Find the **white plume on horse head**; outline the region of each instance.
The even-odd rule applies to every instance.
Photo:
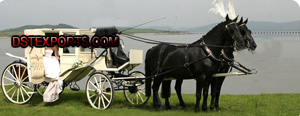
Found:
[[[233,19],[237,17],[235,11],[233,3],[233,0],[229,0],[229,3],[227,8],[225,10],[224,4],[222,0],[215,0],[211,3],[216,7],[210,9],[209,12],[210,13],[214,13],[219,15],[223,18],[225,18],[227,14],[229,15],[230,19]]]
[[[295,1],[299,6],[300,8],[300,0],[292,0]]]

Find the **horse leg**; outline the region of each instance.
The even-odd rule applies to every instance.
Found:
[[[178,98],[181,106],[183,107],[181,108],[186,108],[186,106],[183,100],[181,92],[182,82],[183,84],[183,79],[179,79],[177,80],[176,81],[175,88],[177,95]]]
[[[200,76],[196,78],[196,101],[195,108],[195,112],[199,112],[199,108],[201,97],[202,90],[206,75],[202,74]]]
[[[216,94],[215,97],[216,95],[215,102],[215,107],[217,111],[221,111],[219,107],[219,99],[222,85],[224,81],[225,77],[219,77],[219,78],[217,82]]]
[[[210,83],[206,82],[203,89],[203,100],[202,109],[205,113],[206,112],[208,108],[207,107],[207,102],[208,94],[209,84]]]
[[[157,110],[159,111],[162,110],[162,104],[159,97],[158,92],[161,82],[162,84],[163,78],[161,77],[155,77],[154,80],[153,87],[152,85],[153,93],[153,107]]]
[[[171,94],[171,87],[170,89],[171,84],[171,80],[166,80],[168,81],[163,81],[162,84],[162,94],[161,92],[162,98],[165,98],[165,105],[167,110],[172,109],[169,102],[169,98]]]
[[[213,78],[211,82],[211,99],[210,110],[213,111],[215,106],[216,91],[218,78]]]

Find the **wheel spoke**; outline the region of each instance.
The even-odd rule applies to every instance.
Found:
[[[19,102],[19,88],[17,88],[17,102]]]
[[[19,87],[22,98],[23,102],[25,101],[24,95],[22,89],[20,88]]]
[[[101,79],[102,81],[101,76],[100,74],[99,79],[99,85],[100,83],[99,88],[99,89],[103,89],[101,88],[100,88],[102,85]],[[95,76],[95,78],[96,78],[96,77]]]
[[[19,64],[19,68],[18,73],[19,79],[21,79],[20,70],[21,72],[21,66]]]
[[[16,81],[9,78],[5,76],[4,78],[10,81],[15,82],[16,82]]]
[[[144,92],[140,91],[140,93],[143,93],[141,94],[146,95]]]
[[[10,98],[13,99],[14,95],[15,95],[16,91],[18,88],[16,88]]]
[[[89,81],[89,82],[93,87],[97,89],[97,87],[91,82],[93,81]]]
[[[16,80],[18,80],[14,77],[16,76],[12,76],[14,75],[9,71],[7,71],[12,77],[13,78]]]
[[[100,87],[96,78],[96,76],[94,79],[96,83],[98,89]]]
[[[24,85],[21,85],[24,87],[33,91],[34,91],[34,89]]]
[[[111,93],[103,92],[104,93],[102,94],[111,95]]]
[[[94,104],[95,104],[98,98],[99,97],[96,97],[93,103]]]
[[[93,95],[89,97],[90,99],[96,95],[97,94],[93,94]]]
[[[15,77],[17,77],[18,80],[19,78],[18,77],[15,69],[14,66],[12,66],[14,71]]]
[[[99,97],[98,105],[99,110],[101,107],[101,99],[99,95],[98,99]]]
[[[6,93],[8,93],[14,88],[16,87],[14,85],[13,87],[9,89]]]
[[[9,83],[11,84],[4,84],[4,86],[14,86],[14,83]]]
[[[27,76],[21,81],[23,82],[29,77]]]
[[[137,92],[139,96],[140,97],[142,102],[144,102],[143,98],[140,93],[139,91]]]
[[[105,101],[104,103],[103,96],[101,96],[101,100],[103,104],[103,107],[106,108]]]
[[[131,101],[134,102],[134,93],[132,97],[131,96]]]
[[[106,84],[107,79],[105,79],[103,83],[101,88],[104,88],[105,82]],[[105,89],[106,89],[106,88],[105,87]]]
[[[93,89],[92,89],[88,89],[88,91],[97,91]]]
[[[136,99],[138,105],[138,94],[136,94]]]
[[[102,98],[103,96],[106,101],[107,99],[108,104],[110,102],[106,96],[102,94]]]
[[[27,68],[26,67],[21,76],[22,77],[23,77],[25,72],[26,72]],[[25,79],[26,78],[28,78],[28,75],[22,80],[22,83]]]
[[[21,89],[26,93],[28,97],[30,97],[27,91],[21,86]]]

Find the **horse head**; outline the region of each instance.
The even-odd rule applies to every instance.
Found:
[[[253,51],[255,50],[257,46],[251,34],[252,33],[250,29],[248,29],[248,27],[246,25],[248,21],[248,19],[246,19],[243,23],[243,17],[242,17],[239,23],[240,33],[241,31],[242,36],[243,36],[246,43],[246,45],[249,51]]]
[[[225,25],[226,23],[225,28],[226,33],[227,31],[227,38],[229,39],[227,43],[233,45],[234,49],[238,51],[241,50],[248,48],[246,46],[246,42],[245,44],[244,38],[241,33],[239,29],[238,23],[236,23],[238,17],[237,17],[233,20],[230,19],[228,15],[226,17]]]

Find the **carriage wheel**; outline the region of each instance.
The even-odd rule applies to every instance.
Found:
[[[141,80],[135,81],[135,85],[133,86],[128,87],[126,88],[128,89],[124,88],[123,92],[126,99],[126,100],[132,104],[144,104],[148,101],[149,97],[147,95],[146,97],[145,90],[145,79]],[[145,75],[143,73],[136,71],[134,72],[133,72],[129,75],[132,77],[145,78]]]
[[[43,95],[49,84],[50,83],[48,83],[44,81],[42,83],[38,84],[35,85],[36,92],[40,95],[43,96]]]
[[[34,84],[32,84],[29,80],[27,66],[26,64],[19,61],[17,61],[8,65],[4,70],[1,80],[2,89],[3,93],[7,99],[11,102],[18,104],[22,104],[26,103],[33,97],[34,91]]]
[[[95,73],[88,79],[86,87],[86,92],[88,101],[93,108],[100,109],[106,109],[110,107],[113,101],[114,97],[114,89],[111,80],[105,75],[101,73]]]

